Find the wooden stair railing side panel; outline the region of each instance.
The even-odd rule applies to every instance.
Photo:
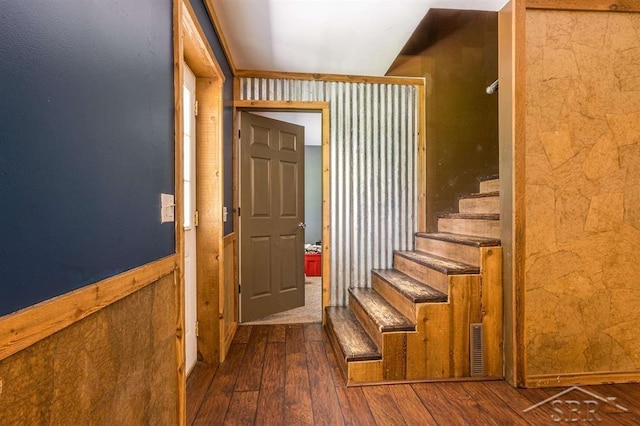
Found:
[[[406,379],[407,340],[408,334],[417,334],[414,332],[391,332],[382,334],[382,372],[384,380],[402,380]]]
[[[416,333],[407,334],[407,346],[406,379],[419,379],[430,378],[434,379],[451,377],[452,330],[450,303],[421,303],[416,305]]]
[[[481,249],[481,257],[482,261],[481,270],[482,284],[481,307],[483,330],[483,344],[484,372],[486,377],[503,377],[503,303],[502,280],[502,247],[488,247]]]
[[[452,339],[452,369],[451,373],[452,377],[471,377],[470,360],[470,324],[481,322],[481,298],[480,291],[481,284],[479,275],[458,275],[450,277],[450,291],[449,295],[451,307]]]

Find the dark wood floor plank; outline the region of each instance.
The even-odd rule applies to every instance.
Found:
[[[235,426],[245,426],[254,424],[254,421],[259,393],[258,391],[248,391],[246,392],[234,392],[226,417],[224,421],[224,425]]]
[[[400,411],[390,390],[390,386],[368,386],[363,388],[363,392],[376,423],[380,425],[407,425]]]
[[[467,382],[462,384],[463,389],[499,424],[526,425],[530,424],[523,418],[524,414],[521,410],[517,411],[513,409],[484,386],[483,382]]]
[[[299,325],[291,325],[286,328],[286,370],[285,393],[285,424],[290,425],[313,425],[314,421],[308,376],[303,326]]]
[[[269,327],[264,325],[255,325],[253,328],[249,339],[236,384],[235,391],[241,392],[248,391],[258,391],[260,388],[264,359],[269,331]]]
[[[253,326],[249,325],[239,325],[236,331],[233,341],[233,343],[248,343],[249,338],[251,334]]]
[[[306,342],[317,341],[322,341],[322,337],[323,329],[321,323],[309,323],[304,325],[304,334]]]
[[[332,378],[325,373],[329,370],[329,365],[322,341],[307,341],[306,346],[306,353],[308,374],[310,386],[315,423],[319,425],[343,425],[344,423],[342,414],[335,389],[335,385]],[[306,335],[306,326],[305,328],[305,337]]]
[[[491,392],[507,406],[532,425],[542,424],[546,424],[550,422],[550,416],[541,410],[534,410],[526,412],[522,411],[542,400],[538,399],[533,402],[523,394],[531,390],[525,389],[517,389],[502,381],[492,381],[490,382],[483,382],[484,387]]]
[[[275,342],[267,345],[257,411],[256,416],[256,425],[272,425],[277,426],[284,424],[285,404],[285,358],[286,354],[284,342]]]
[[[424,405],[411,387],[410,385],[395,385],[389,387],[401,414],[408,425],[437,425],[436,421]]]
[[[460,382],[449,382],[447,383],[437,383],[436,385],[444,397],[454,403],[460,414],[467,419],[471,418],[476,419],[481,424],[498,426],[498,424],[490,414],[470,395],[464,390],[464,383]]]
[[[197,414],[193,425],[218,425],[223,423],[235,386],[240,366],[245,353],[246,345],[244,344],[232,343],[225,362],[221,364],[217,371]]]
[[[341,387],[337,387],[336,390],[343,414],[345,425],[362,426],[377,425],[372,415],[365,396],[362,391],[363,387],[354,387],[348,388],[343,386]]]
[[[448,425],[467,425],[467,419],[458,411],[458,407],[450,401],[446,396],[442,394],[435,383],[412,384],[410,385],[433,417],[439,424]]]
[[[269,329],[268,343],[273,343],[278,342],[285,343],[285,333],[286,325],[283,324],[271,325]]]
[[[206,396],[207,392],[217,370],[217,365],[216,367],[200,362],[198,362],[190,374],[187,383],[187,404],[186,408],[187,412],[187,424],[192,424],[195,419],[199,409]]]

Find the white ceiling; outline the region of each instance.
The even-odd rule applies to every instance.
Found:
[[[418,25],[430,8],[499,11],[508,0],[211,0],[237,69],[272,71],[378,76],[384,75]]]

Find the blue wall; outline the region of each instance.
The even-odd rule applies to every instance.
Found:
[[[0,316],[174,253],[174,223],[160,224],[160,192],[174,193],[174,139],[172,15],[172,0],[99,1],[71,0],[53,2],[37,0],[13,0],[3,2],[0,11],[0,160]]]
[[[192,6],[196,14],[211,47],[222,70],[226,77],[224,85],[223,94],[224,110],[223,115],[224,161],[224,205],[227,206],[229,211],[228,220],[225,224],[224,234],[227,235],[233,232],[233,224],[234,216],[231,210],[233,206],[233,93],[233,75],[216,32],[212,24],[203,1],[199,0],[191,0]]]

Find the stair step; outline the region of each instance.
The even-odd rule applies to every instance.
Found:
[[[375,344],[348,307],[344,307],[328,306],[326,310],[328,325],[336,340],[344,357],[347,362],[357,361],[380,360],[382,357]]]
[[[415,325],[408,319],[398,311],[375,291],[372,289],[354,288],[350,288],[350,294],[361,307],[368,316],[377,330],[382,333],[388,332],[411,331],[415,331]]]
[[[465,213],[480,214],[485,213],[492,214],[496,214],[500,212],[500,199],[499,192],[487,192],[485,193],[481,193],[471,194],[459,197],[458,204],[458,209],[460,213]]]
[[[465,245],[475,247],[494,247],[502,245],[500,239],[476,236],[465,235],[437,232],[439,233],[416,233],[416,236],[423,238],[427,238],[442,241]]]
[[[498,176],[494,175],[495,176],[490,176],[480,179],[479,180],[479,192],[483,193],[484,192],[492,192],[499,191],[500,185],[500,180]]]
[[[426,253],[414,251],[395,251],[394,253],[399,256],[406,258],[414,262],[439,272],[446,275],[476,274],[480,273],[479,267],[460,262]]]
[[[492,238],[500,238],[500,214],[481,214],[459,213],[450,213],[448,214],[442,214],[438,216],[438,232],[443,232],[466,235],[477,236]]]
[[[385,270],[373,270],[372,274],[383,280],[408,299],[414,303],[445,302],[449,299],[446,294],[418,281],[399,271],[392,269]]]

